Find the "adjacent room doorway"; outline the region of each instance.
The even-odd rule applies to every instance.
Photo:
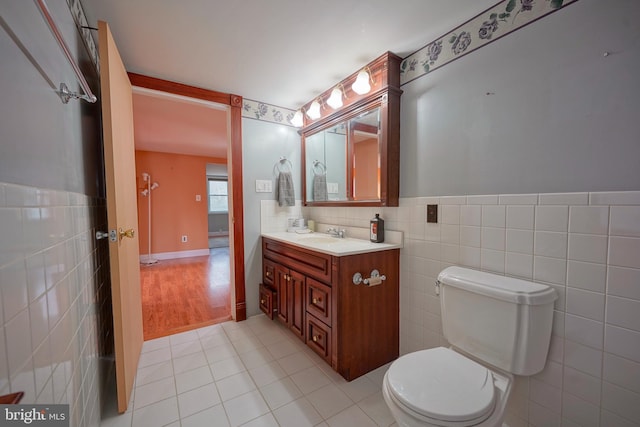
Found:
[[[139,222],[141,259],[150,257],[158,263],[141,263],[141,280],[144,334],[145,340],[176,333],[231,319],[242,320],[247,316],[244,307],[244,264],[238,222],[238,186],[241,194],[241,176],[234,175],[234,167],[238,161],[237,151],[233,149],[234,138],[240,130],[233,128],[233,106],[194,96],[190,91],[185,96],[182,85],[137,75],[129,74],[133,87]],[[226,233],[225,246],[218,243],[214,249],[210,244],[211,200],[208,181],[212,176],[219,179],[223,177],[221,173],[211,174],[211,170],[224,170],[226,193],[224,208],[214,206],[217,234]],[[237,283],[240,270],[242,275],[241,286]],[[145,174],[150,177],[149,183],[144,182]],[[206,95],[214,92],[200,90]],[[155,183],[154,190],[147,184]]]

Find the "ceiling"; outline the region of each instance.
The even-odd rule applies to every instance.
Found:
[[[128,71],[218,91],[240,95],[249,99],[291,109],[298,108],[386,51],[405,57],[496,3],[498,0],[227,0],[82,0],[90,25],[96,25],[98,19],[108,22]]]
[[[227,129],[228,119],[227,107],[204,101],[138,88],[134,88],[133,99],[134,131],[135,149],[140,150],[220,158],[227,159],[228,135]]]
[[[82,0],[90,25],[97,26],[97,19],[108,22],[125,65],[128,71],[226,93],[236,94],[249,99],[295,110],[387,51],[405,57],[496,3],[498,0],[198,0]],[[226,158],[228,141],[226,111],[176,97],[167,98],[150,92],[134,93],[135,149]]]

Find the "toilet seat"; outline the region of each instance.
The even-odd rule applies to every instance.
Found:
[[[452,350],[442,347],[414,352],[401,357],[391,365],[386,375],[385,384],[389,397],[406,411],[433,424],[452,425],[463,427],[478,424],[491,416],[496,405],[496,394],[493,374],[490,370]]]

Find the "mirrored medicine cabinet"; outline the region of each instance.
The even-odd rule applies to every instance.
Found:
[[[399,186],[400,97],[402,92],[399,87],[400,58],[389,51],[366,66],[371,78],[371,89],[368,94],[358,95],[350,89],[357,76],[357,72],[338,84],[344,91],[344,106],[332,112],[330,108],[324,108],[325,115],[312,122],[306,122],[302,130],[303,199],[306,206],[398,206]],[[333,87],[314,100],[327,98]],[[310,102],[303,110],[309,107]]]

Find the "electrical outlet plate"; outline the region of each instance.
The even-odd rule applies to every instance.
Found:
[[[438,221],[438,205],[434,204],[435,205],[427,205],[427,223],[437,223]]]

